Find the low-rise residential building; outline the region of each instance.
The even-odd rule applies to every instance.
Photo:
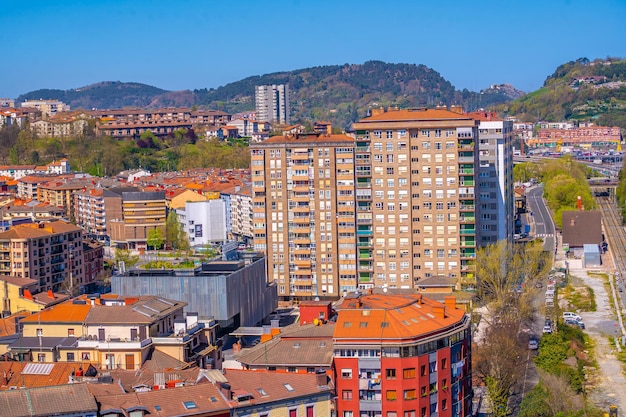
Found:
[[[53,116],[59,112],[70,112],[70,106],[61,101],[57,100],[26,100],[19,105],[24,108],[34,108],[36,109],[45,115],[49,116]]]
[[[215,321],[201,320],[194,313],[182,314],[186,303],[158,296],[120,297],[115,294],[81,296],[81,297],[53,306],[21,320],[22,330],[21,336],[7,347],[11,356],[25,361],[42,362],[76,362],[85,367],[91,364],[100,369],[122,369],[136,370],[157,351],[183,362],[210,366],[216,362],[212,355],[216,350]]]
[[[260,416],[277,417],[287,416],[291,417],[304,416],[309,417],[334,415],[333,396],[332,386],[325,372],[314,374],[296,374],[259,371],[231,370],[227,369],[224,375],[228,381],[220,383],[221,391],[232,408],[231,413],[233,417],[256,415]]]
[[[68,296],[64,294],[54,293],[50,290],[46,292],[37,292],[38,286],[38,282],[32,279],[20,277],[2,275],[0,278],[0,291],[2,295],[2,317],[17,313],[21,311],[33,312],[41,310],[66,300]]]
[[[9,275],[34,279],[37,283],[36,288],[37,292],[50,290],[57,291],[65,287],[72,287],[84,281],[84,266],[82,230],[78,227],[63,221],[22,224],[13,227],[7,231],[0,233],[0,274]]]
[[[7,391],[0,391],[0,407],[3,417],[40,417],[47,416],[70,417],[93,417],[98,415],[98,405],[94,396],[90,393],[85,384],[64,385],[19,389],[15,388]]]
[[[75,212],[74,206],[75,202],[73,195],[75,192],[82,191],[90,180],[71,180],[63,179],[63,180],[43,182],[38,185],[37,190],[37,200],[41,202],[48,203],[55,206],[63,208],[66,217],[71,218]]]
[[[34,121],[29,125],[31,129],[37,136],[42,137],[55,138],[82,135],[88,127],[88,117],[85,113],[79,112],[65,112],[63,113],[58,113],[48,118]]]

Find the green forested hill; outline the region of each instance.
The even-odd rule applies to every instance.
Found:
[[[496,85],[479,92],[471,92],[466,89],[459,91],[436,71],[423,65],[407,64],[394,64],[377,61],[370,61],[363,64],[352,64],[323,66],[249,77],[214,89],[197,89],[193,91],[168,91],[138,83],[103,82],[71,90],[37,90],[18,97],[17,103],[29,99],[58,99],[70,105],[72,109],[140,107],[151,108],[173,106],[199,106],[233,113],[254,110],[254,93],[256,85],[290,83],[292,120],[296,122],[327,120],[339,127],[346,127],[353,121],[365,116],[369,107],[396,105],[400,107],[410,107],[461,104],[466,109],[472,110],[506,102],[523,94],[510,85]]]
[[[516,116],[519,120],[532,121],[560,121],[564,120],[593,121],[597,124],[619,126],[626,129],[626,60],[614,58],[590,61],[584,57],[559,66],[552,75],[548,76],[542,88],[526,95],[506,105],[500,107],[505,113]],[[588,81],[576,82],[586,78]]]
[[[203,89],[194,91],[199,104],[229,112],[252,110],[254,106],[254,86],[259,85],[289,83],[291,94],[293,121],[320,120],[330,120],[335,126],[346,127],[353,121],[365,116],[368,108],[380,106],[397,105],[402,108],[411,107],[461,104],[464,108],[473,110],[477,108],[507,102],[523,94],[510,86],[493,86],[479,93],[466,90],[458,91],[437,72],[423,65],[405,64],[392,64],[379,61],[370,61],[357,65],[347,64],[343,65],[323,66],[251,77],[214,89]]]

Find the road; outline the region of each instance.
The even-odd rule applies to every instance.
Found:
[[[555,239],[555,226],[550,213],[543,199],[543,186],[540,185],[526,190],[526,200],[529,213],[533,218],[534,222],[534,237],[544,239],[544,251],[552,251],[556,248]]]

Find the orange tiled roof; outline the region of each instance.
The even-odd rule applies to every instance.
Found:
[[[79,323],[83,324],[92,306],[88,304],[81,304],[63,303],[48,308],[23,319],[23,323]]]
[[[326,134],[322,135],[314,134],[305,134],[301,135],[274,136],[269,138],[262,142],[262,144],[283,143],[297,144],[300,143],[312,143],[328,141],[335,142],[347,142],[354,143],[355,139],[346,135],[340,134]]]
[[[358,340],[369,339],[387,339],[404,340],[411,339],[442,330],[461,322],[465,316],[465,311],[455,308],[450,308],[439,302],[418,294],[374,294],[345,299],[340,308],[334,335],[334,339],[354,339]]]
[[[391,109],[384,112],[375,113],[371,116],[361,119],[358,123],[393,121],[432,120],[457,119],[470,120],[472,117],[444,109],[409,109],[395,110]]]

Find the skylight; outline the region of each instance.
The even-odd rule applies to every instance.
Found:
[[[294,388],[288,383],[284,383],[286,384],[283,384],[286,389],[290,392],[294,391]]]
[[[192,409],[197,408],[197,406],[194,401],[184,401],[183,404],[186,409]]]
[[[262,396],[266,396],[268,395],[264,390],[263,388],[257,388],[256,391]]]

